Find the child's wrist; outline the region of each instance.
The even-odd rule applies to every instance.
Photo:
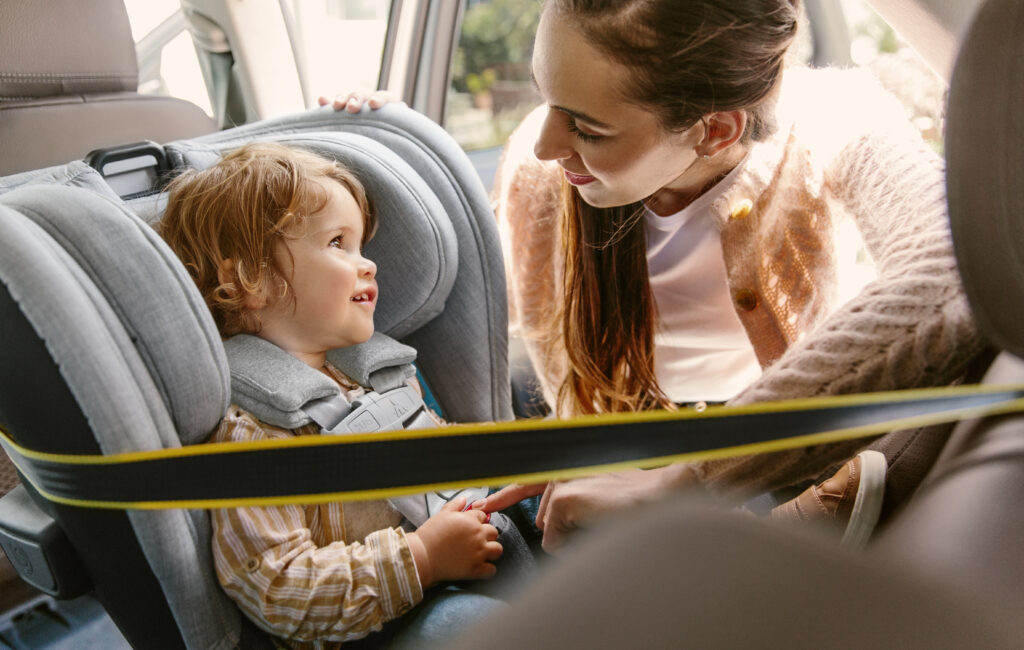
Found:
[[[423,541],[417,533],[413,532],[407,532],[405,536],[412,556],[423,591],[432,586],[434,582],[430,562],[429,554]]]

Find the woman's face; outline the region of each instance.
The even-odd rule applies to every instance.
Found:
[[[619,206],[648,198],[663,189],[685,193],[699,192],[709,179],[697,178],[697,170],[686,174],[697,158],[695,148],[704,136],[704,124],[698,123],[683,133],[668,132],[661,127],[655,114],[621,96],[631,71],[589,44],[581,33],[556,11],[545,10],[540,20],[532,63],[535,81],[549,108],[534,151],[539,159],[557,161],[563,169],[567,180],[576,186],[582,198],[595,207]]]

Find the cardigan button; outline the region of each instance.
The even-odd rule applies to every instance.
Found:
[[[261,567],[261,562],[260,558],[256,557],[252,557],[247,560],[246,565],[246,570],[251,573],[256,571]]]
[[[752,210],[753,204],[750,199],[743,199],[732,210],[730,218],[733,219],[742,219],[748,216]]]
[[[752,290],[746,289],[738,290],[734,297],[735,304],[743,311],[751,311],[757,306],[758,302],[757,296]]]

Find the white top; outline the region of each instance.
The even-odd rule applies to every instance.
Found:
[[[720,237],[710,210],[712,203],[734,183],[743,162],[720,182],[680,212],[667,216],[659,216],[648,209],[644,212],[650,284],[657,309],[654,359],[656,376],[662,390],[673,402],[726,401],[754,382],[761,375],[761,369],[750,341],[735,311],[728,287]]]

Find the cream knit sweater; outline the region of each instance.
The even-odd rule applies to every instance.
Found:
[[[735,184],[711,208],[720,226],[730,291],[765,373],[730,404],[939,385],[955,381],[983,346],[961,287],[952,250],[946,208],[943,162],[907,121],[901,106],[866,73],[852,70],[811,70],[799,68],[786,71],[776,113],[779,128],[770,140],[754,144]],[[536,110],[511,137],[496,179],[495,196],[509,282],[510,322],[514,333],[523,337],[550,404],[564,375],[565,359],[545,356],[546,342],[560,334],[547,326],[550,309],[562,292],[558,218],[561,171],[557,164],[540,162],[532,153],[544,109]],[[813,477],[854,454],[867,443],[863,439],[802,449],[698,463],[692,467],[700,480],[715,492],[740,494],[773,489]],[[836,304],[836,227],[845,216],[853,219],[876,266],[877,278],[846,304]]]

